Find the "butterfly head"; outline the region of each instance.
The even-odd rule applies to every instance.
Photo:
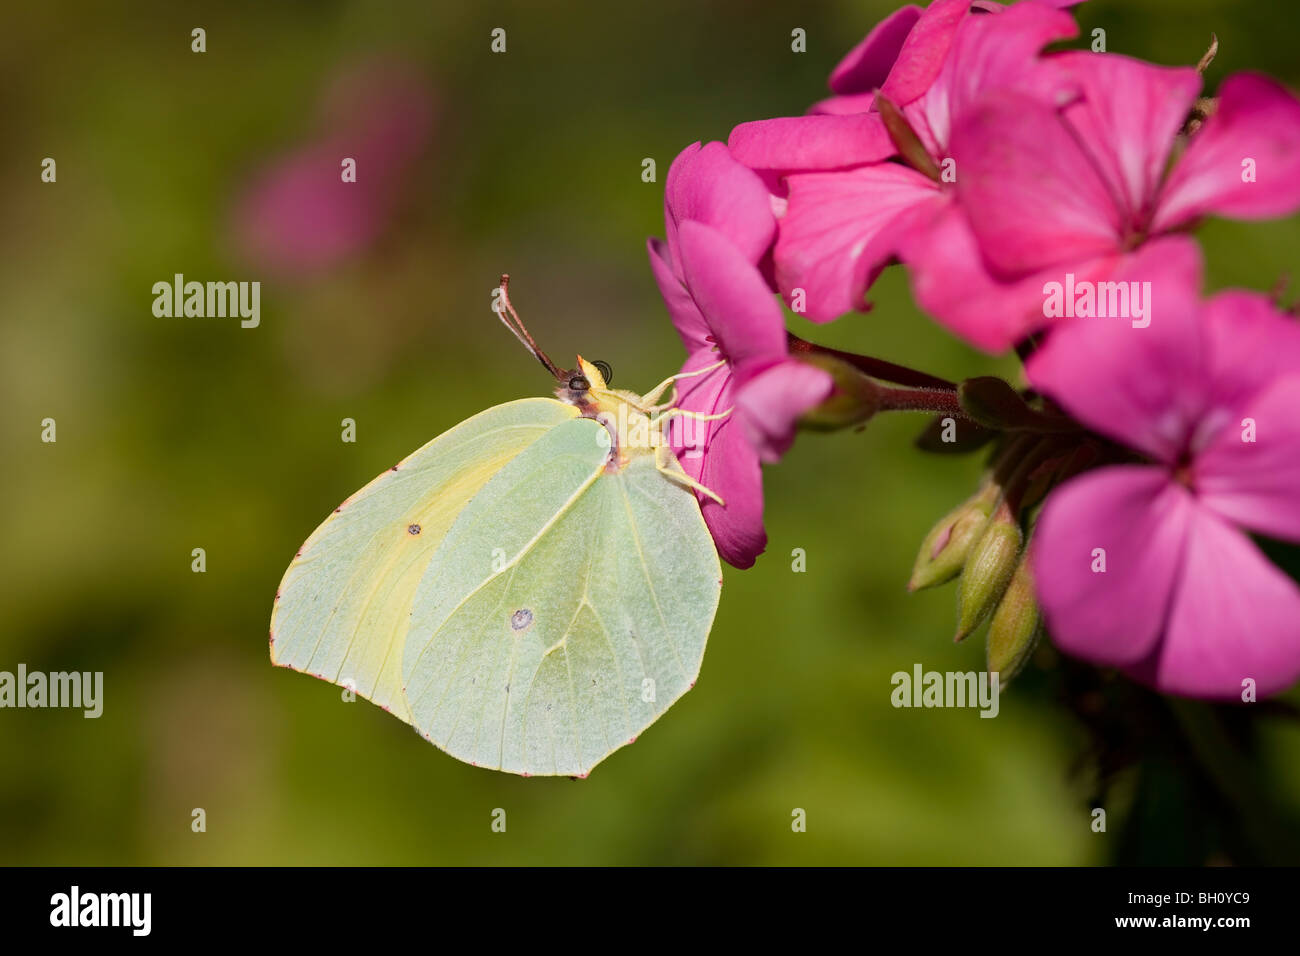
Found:
[[[561,371],[557,374],[558,386],[556,390],[557,397],[562,401],[581,407],[598,404],[602,394],[608,391],[609,380],[611,376],[608,364],[601,362],[589,362],[579,355],[577,359],[578,365],[573,371]]]

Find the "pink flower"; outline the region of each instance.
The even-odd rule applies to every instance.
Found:
[[[1117,667],[1165,692],[1212,698],[1236,698],[1250,678],[1262,695],[1284,690],[1300,677],[1300,588],[1262,554],[1247,535],[1249,531],[1300,542],[1300,325],[1256,293],[1228,291],[1201,303],[1198,298],[1200,263],[1195,242],[1182,237],[1142,249],[1115,278],[1150,281],[1160,310],[1147,329],[1110,319],[1077,319],[1060,326],[1028,363],[1029,380],[1085,424],[1141,453],[1147,462],[1106,466],[1077,477],[1050,493],[1031,542],[1034,575],[1050,632],[1062,650],[1102,665]]]
[[[789,371],[783,312],[758,268],[775,228],[767,191],[754,173],[734,161],[721,143],[687,147],[670,168],[665,191],[667,241],[649,240],[648,249],[655,277],[688,354],[681,371],[689,374],[714,366],[713,370],[678,381],[678,408],[707,416],[733,410],[727,417],[710,422],[678,417],[669,430],[685,472],[723,498],[725,506],[701,495],[702,513],[723,559],[735,567],[749,567],[765,546],[760,455],[767,461],[790,445],[797,416],[831,391],[828,374],[794,362],[825,378],[821,397],[800,370]],[[780,402],[760,398],[773,380],[797,381],[799,390]],[[758,381],[759,399],[749,412],[741,411],[739,397],[751,380]]]
[[[234,215],[234,237],[244,256],[275,272],[290,275],[325,270],[374,243],[392,219],[404,177],[427,144],[432,127],[433,99],[423,80],[404,70],[386,66],[362,68],[342,77],[324,97],[320,127],[325,132],[263,169],[238,201]],[[342,180],[344,158],[356,160],[356,182]]]
[[[966,12],[960,0],[942,0],[927,10],[913,4],[902,7],[878,23],[858,45],[842,58],[830,75],[828,84],[835,96],[813,105],[808,112],[816,114],[851,114],[872,112],[875,108],[875,92],[889,82],[892,74],[897,73],[890,87],[891,99],[911,100],[917,94],[912,90],[904,91],[899,88],[905,84],[917,87],[928,84],[922,77],[930,72],[931,65],[941,61],[946,51],[947,42],[936,42],[936,34],[954,30]],[[905,48],[908,52],[901,64],[898,59]]]
[[[1209,213],[1249,220],[1277,216],[1300,209],[1300,102],[1273,80],[1253,74],[1235,74],[1221,85],[1217,109],[1177,156],[1178,135],[1198,94],[1201,80],[1194,69],[1156,67],[1115,54],[1068,52],[1051,58],[1079,89],[1079,98],[1064,109],[1014,91],[986,97],[955,124],[950,143],[957,170],[956,203],[909,236],[901,254],[911,268],[917,301],[951,329],[986,350],[1002,350],[1045,323],[1042,286],[1072,273],[1077,280],[1105,281],[1137,247],[1185,229]]]
[[[909,4],[882,20],[833,70],[828,84],[836,96],[813,105],[805,117],[783,117],[740,124],[732,132],[727,143],[736,159],[765,174],[773,185],[782,173],[798,170],[833,169],[881,161],[893,155],[896,150],[874,105],[877,88],[899,107],[916,99],[932,84],[944,62],[957,29],[970,12],[970,0],[935,0],[926,10]]]
[[[917,230],[927,228],[953,203],[948,143],[953,125],[990,90],[1018,89],[1054,104],[1065,80],[1036,56],[1044,44],[1074,35],[1077,29],[1071,16],[1040,2],[1021,3],[997,15],[967,16],[968,4],[940,0],[917,19],[880,93],[894,95],[924,154],[909,157],[923,171],[895,162],[876,162],[896,152],[880,114],[817,116],[744,125],[732,133],[733,149],[750,162],[781,163],[787,195],[773,256],[775,282],[788,301],[814,321],[829,321],[864,305],[864,292]],[[907,22],[904,9],[880,25],[833,73],[833,84],[845,88],[878,79],[882,50],[892,43],[898,24]],[[868,105],[851,94],[818,106],[826,110]],[[787,149],[786,137],[805,137],[796,149]],[[885,139],[878,149],[871,136]]]
[[[941,75],[959,32],[969,20],[981,20],[1004,9],[1002,4],[967,0],[936,0],[925,9],[909,4],[885,18],[833,69],[828,83],[835,96],[812,105],[807,116],[778,118],[742,123],[733,130],[727,144],[735,157],[774,184],[781,174],[794,171],[838,169],[885,160],[897,152],[876,109],[877,91],[901,109],[925,95]],[[1023,0],[1029,5],[1051,8],[1070,7],[1076,0]]]

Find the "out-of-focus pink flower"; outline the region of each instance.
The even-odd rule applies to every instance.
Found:
[[[1173,160],[1180,131],[1200,89],[1200,79],[1194,69],[1156,67],[1115,54],[1068,52],[1051,58],[1079,90],[1079,98],[1063,109],[1012,91],[985,98],[955,124],[950,147],[957,169],[956,203],[910,235],[901,255],[913,271],[914,290],[920,304],[951,329],[984,349],[1000,351],[1048,321],[1043,312],[1043,286],[1072,274],[1076,281],[1104,282],[1135,248],[1185,228],[1209,213],[1248,220],[1280,215],[1300,209],[1300,102],[1276,82],[1254,74],[1235,74],[1221,85],[1216,112],[1192,136],[1184,152]]]
[[[797,305],[795,290],[803,290],[804,312],[813,321],[830,321],[854,309],[864,308],[864,294],[881,270],[911,241],[912,234],[941,218],[954,199],[953,173],[959,181],[962,167],[949,165],[949,141],[954,124],[989,91],[1015,89],[1054,105],[1066,80],[1037,55],[1044,44],[1076,34],[1077,28],[1070,15],[1038,2],[1027,2],[995,15],[966,16],[966,5],[935,4],[917,21],[882,93],[894,88],[909,99],[900,109],[928,159],[928,175],[896,162],[875,162],[844,170],[863,155],[849,136],[845,151],[828,163],[834,170],[790,173],[785,179],[788,192],[774,251],[774,278],[785,298]],[[871,113],[872,121],[883,123],[878,113]],[[818,121],[845,117],[808,117]]]
[[[679,380],[677,408],[707,416],[733,410],[731,415],[709,423],[682,416],[672,420],[669,433],[685,472],[723,498],[725,506],[701,495],[702,512],[722,558],[735,567],[749,567],[765,546],[760,455],[771,461],[776,448],[787,448],[798,414],[820,401],[807,381],[784,401],[761,402],[748,421],[738,399],[750,381],[780,368],[788,357],[782,310],[758,268],[776,229],[768,193],[754,173],[734,161],[721,143],[687,147],[670,168],[665,191],[666,241],[650,239],[647,246],[655,278],[688,354],[681,371],[690,374],[716,365],[711,371]],[[825,396],[832,388],[829,374],[809,369],[825,377]]]
[[[1249,678],[1263,695],[1283,690],[1300,678],[1300,588],[1261,553],[1247,531],[1300,542],[1300,325],[1259,294],[1233,291],[1199,302],[1200,259],[1195,242],[1184,237],[1142,249],[1115,277],[1150,281],[1160,312],[1147,329],[1108,319],[1075,319],[1060,326],[1028,363],[1029,380],[1088,426],[1142,453],[1150,464],[1121,464],[1087,472],[1050,493],[1031,543],[1034,577],[1051,634],[1061,649],[1099,664],[1118,667],[1165,692],[1222,699],[1239,697]]]
[[[269,270],[287,276],[326,269],[366,248],[382,234],[395,211],[406,175],[430,140],[435,102],[426,82],[410,70],[388,65],[362,68],[342,76],[323,97],[318,136],[260,171],[235,205],[233,231],[241,254]],[[356,160],[356,182],[343,182],[343,159]]]

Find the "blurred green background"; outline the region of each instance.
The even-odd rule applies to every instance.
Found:
[[[889,703],[893,671],[981,669],[982,640],[952,645],[953,589],[905,594],[914,549],[935,519],[968,493],[979,460],[926,457],[910,447],[922,419],[893,415],[858,433],[803,437],[783,464],[766,470],[768,553],[748,572],[729,571],[700,682],[664,719],[581,781],[517,778],[460,765],[367,702],[343,703],[338,688],[268,664],[267,627],[276,584],[297,547],[335,504],[428,439],[486,406],[549,390],[547,377],[494,320],[488,296],[503,270],[531,331],[557,359],[578,352],[613,363],[618,385],[642,390],[675,370],[683,356],[645,261],[644,237],[662,233],[662,183],[675,153],[694,140],[721,139],[741,120],[796,113],[824,94],[828,70],[894,3],[661,3],[246,3],[22,4],[0,37],[4,308],[0,334],[0,669],[104,671],[104,716],[88,721],[77,711],[0,710],[0,862],[11,864],[723,864],[1056,864],[1299,861],[1300,725],[1280,708],[1248,715],[1181,708],[1042,651],[990,721],[971,710],[894,710]],[[384,187],[393,190],[374,240],[319,269],[271,274],[241,246],[231,221],[250,182],[302,150],[341,134],[318,111],[337,76],[396,65],[414,71],[428,97],[430,133]],[[1258,68],[1300,86],[1290,3],[1098,0],[1079,9],[1084,36],[1102,26],[1110,51],[1194,64],[1216,31],[1222,47],[1207,79]],[[952,340],[912,307],[903,275],[891,269],[876,288],[874,312],[801,334],[952,377],[1015,371]],[[1203,229],[1211,284],[1269,288],[1294,265],[1300,221],[1211,225]],[[197,280],[262,280],[261,327],[241,330],[236,319],[155,318],[151,285],[178,272]],[[1102,791],[1106,776],[1107,833],[1092,833],[1089,807]],[[1231,739],[1227,758],[1202,760],[1198,740]],[[507,29],[507,53],[489,52],[492,28]],[[57,419],[58,443],[39,441],[44,417]],[[207,53],[191,53],[191,28],[207,30]],[[57,159],[57,184],[39,181],[45,156]],[[792,28],[807,30],[807,53],[790,52]],[[207,573],[191,573],[191,549],[206,549]],[[791,573],[791,549],[806,549],[807,573]],[[644,157],[657,160],[658,183],[641,182]],[[339,440],[344,417],[357,421],[356,444]],[[807,810],[807,833],[791,832],[792,809]],[[495,807],[508,811],[506,834],[489,829]],[[206,809],[207,832],[190,831],[194,807]]]

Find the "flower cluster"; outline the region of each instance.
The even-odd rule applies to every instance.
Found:
[[[741,123],[724,143],[694,144],[676,158],[665,186],[666,239],[648,243],[653,272],[688,354],[679,388],[678,407],[689,415],[730,414],[675,433],[681,464],[725,503],[701,498],[703,515],[725,560],[747,568],[764,548],[760,463],[777,461],[802,425],[857,424],[883,409],[927,409],[946,413],[994,449],[983,486],[927,536],[913,578],[914,588],[961,577],[959,639],[989,620],[989,665],[1008,676],[1025,659],[1042,623],[1061,649],[1172,693],[1217,698],[1278,692],[1300,678],[1300,587],[1267,559],[1251,535],[1300,542],[1300,323],[1268,295],[1240,290],[1203,296],[1201,252],[1191,231],[1207,215],[1254,221],[1300,210],[1300,100],[1267,76],[1239,72],[1203,96],[1205,66],[1163,67],[1113,53],[1066,48],[1079,31],[1066,2],[936,0],[927,7],[905,6],[878,24],[830,75],[831,95],[800,116]],[[1017,351],[1025,361],[1026,390],[989,380],[897,390],[888,363],[811,346],[786,334],[782,304],[818,323],[868,309],[867,294],[883,268],[905,267],[917,304],[948,330],[984,352]]]

